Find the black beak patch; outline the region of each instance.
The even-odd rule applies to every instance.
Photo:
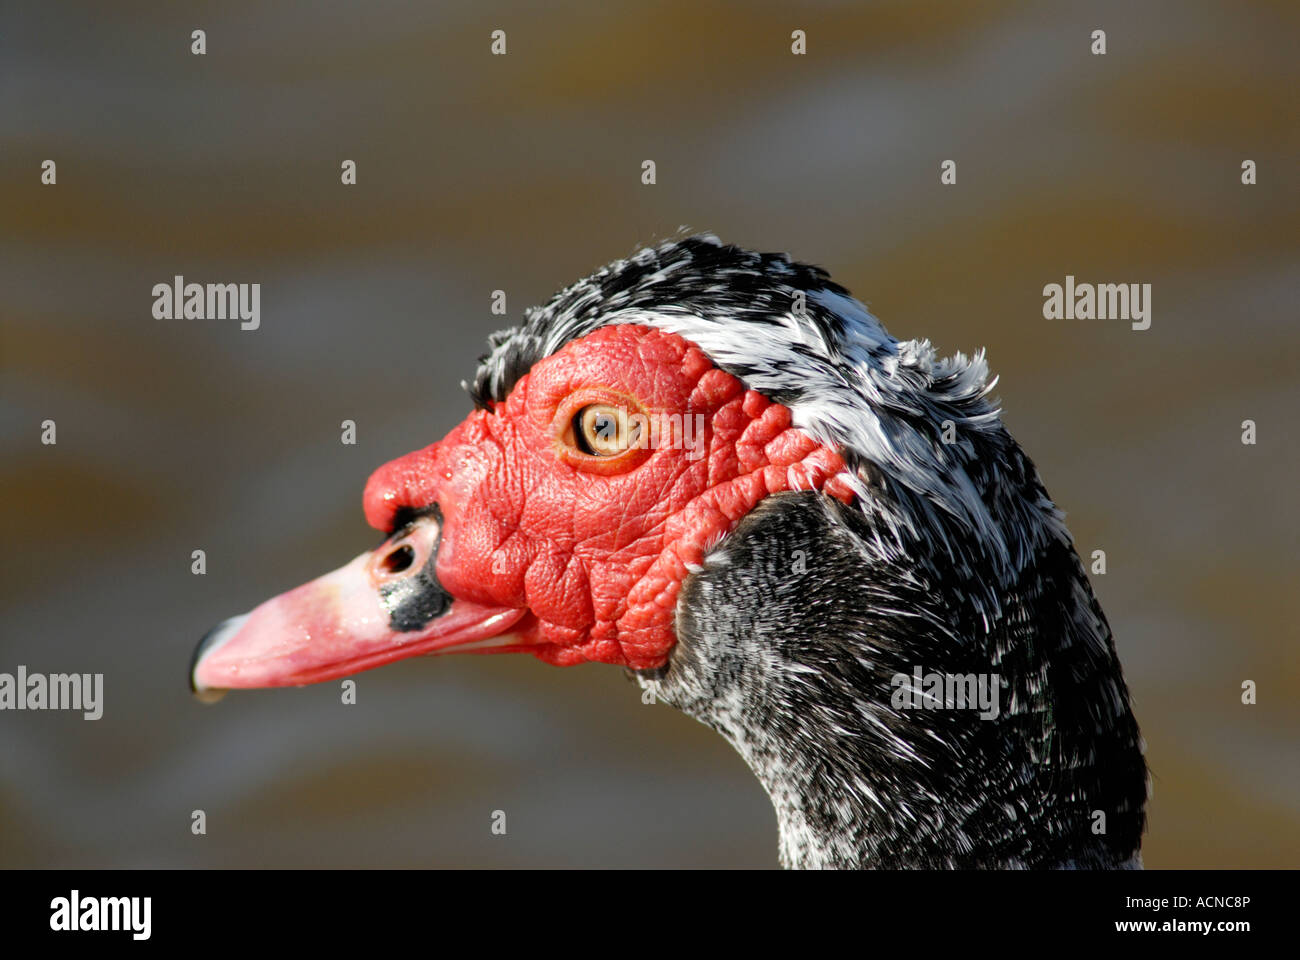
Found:
[[[408,576],[389,582],[380,588],[380,598],[390,617],[390,628],[397,632],[407,632],[422,629],[434,618],[446,612],[453,599],[443,588],[437,578],[436,563],[441,540],[441,528],[423,568]],[[434,516],[441,526],[440,512],[435,504],[424,513]]]

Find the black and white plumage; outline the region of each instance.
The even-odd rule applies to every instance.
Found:
[[[480,405],[499,400],[536,361],[604,325],[632,323],[676,333],[698,345],[721,368],[792,411],[794,424],[839,450],[852,471],[856,501],[850,507],[811,491],[773,495],[759,504],[686,581],[676,609],[677,644],[665,668],[637,674],[658,696],[719,731],[736,747],[770,794],[779,817],[781,862],[788,867],[1137,867],[1148,785],[1142,745],[1109,629],[1062,520],[1031,463],[1000,422],[982,354],[938,359],[928,341],[896,341],[864,307],[817,268],[698,236],[662,244],[610,265],[527,313],[521,327],[494,335],[469,392]],[[1002,711],[989,721],[968,710],[897,710],[891,706],[891,677],[920,667],[929,672],[1000,675]],[[806,557],[805,572],[794,572],[789,559],[797,549]]]

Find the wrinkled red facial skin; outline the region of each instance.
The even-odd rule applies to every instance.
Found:
[[[444,526],[435,570],[450,595],[486,605],[526,608],[532,613],[519,624],[520,643],[503,649],[526,649],[556,666],[598,661],[644,670],[664,665],[675,641],[673,622],[678,591],[689,570],[766,495],[793,489],[817,489],[847,502],[852,499],[840,455],[791,425],[790,410],[744,387],[740,380],[714,367],[704,353],[681,337],[646,327],[624,325],[601,328],[538,362],[492,410],[474,412],[440,442],[386,464],[370,477],[363,500],[368,523],[387,533],[400,509],[440,505]],[[575,464],[561,437],[571,415],[560,408],[574,392],[593,387],[636,399],[648,413],[704,416],[703,455],[694,460],[683,444],[664,444],[633,457],[615,473],[591,472],[608,464]]]

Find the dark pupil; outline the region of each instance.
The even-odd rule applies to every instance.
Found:
[[[610,439],[615,435],[616,429],[616,424],[614,418],[608,415],[597,415],[595,426],[595,431],[598,438],[604,440]]]

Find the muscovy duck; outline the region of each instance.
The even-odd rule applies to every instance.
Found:
[[[477,409],[442,440],[379,468],[364,490],[365,518],[386,535],[382,546],[209,632],[193,655],[190,684],[198,693],[320,682],[420,654],[524,651],[558,666],[594,661],[624,666],[658,697],[717,730],[739,751],[769,793],[778,815],[781,863],[787,867],[1138,868],[1148,783],[1143,748],[1109,629],[1063,521],[1033,465],[1001,423],[983,354],[938,359],[928,341],[900,342],[824,271],[777,254],[757,254],[702,235],[673,240],[617,261],[526,313],[522,325],[493,335],[469,390]],[[967,703],[944,678],[989,684],[994,706]]]

